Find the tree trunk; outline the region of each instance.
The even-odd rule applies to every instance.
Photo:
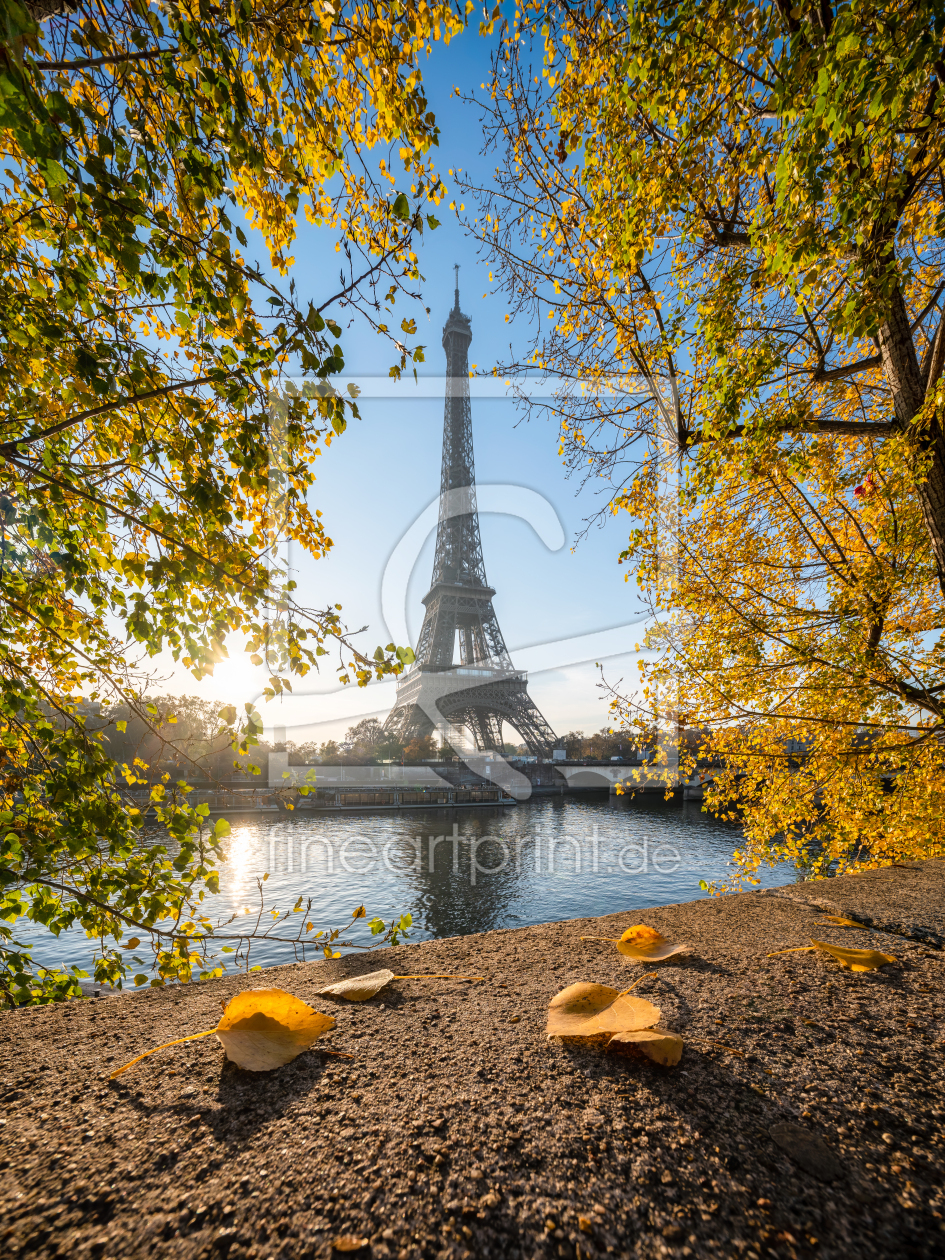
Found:
[[[892,390],[897,426],[906,433],[912,432],[916,447],[927,464],[922,479],[917,481],[917,490],[937,569],[940,586],[945,595],[945,435],[937,417],[933,417],[925,431],[914,431],[914,421],[923,404],[925,392],[914,344],[908,314],[901,292],[897,286],[886,320],[879,327],[878,338],[885,377]]]

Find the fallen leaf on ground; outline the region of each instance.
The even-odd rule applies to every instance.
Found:
[[[839,961],[842,967],[857,972],[864,972],[878,969],[882,966],[899,962],[898,958],[873,950],[856,950],[811,940],[811,945],[780,950],[767,954],[768,958],[791,952],[812,952],[819,950],[829,953]]]
[[[341,996],[350,1001],[357,1002],[364,1001],[372,997],[394,978],[395,974],[391,970],[383,969],[356,977],[331,984],[322,988],[317,991],[319,995]]]
[[[616,944],[618,951],[633,962],[646,963],[661,961],[687,950],[689,945],[669,943],[656,929],[640,924],[629,928],[618,938],[581,937],[581,940],[601,940]]]
[[[850,949],[833,945],[823,942],[815,941],[811,938],[814,946],[836,958],[843,968],[856,972],[865,972],[879,969],[885,965],[899,963],[896,957],[875,950],[866,950]]]
[[[148,1051],[111,1073],[110,1079],[114,1079],[138,1062],[159,1050],[215,1033],[223,1046],[229,1060],[249,1071],[269,1071],[288,1063],[309,1047],[323,1034],[335,1026],[335,1018],[317,1012],[300,999],[280,989],[251,989],[237,994],[228,1003],[216,1028],[167,1043]]]
[[[613,1045],[626,1048],[632,1046],[655,1062],[668,1066],[678,1063],[683,1047],[682,1039],[667,1030],[657,1028],[661,1010],[645,999],[629,995],[629,991],[620,992],[608,986],[578,981],[556,995],[550,1003],[546,1031],[548,1037],[559,1037],[586,1044],[602,1044],[608,1049]]]
[[[615,1047],[633,1045],[647,1057],[664,1067],[676,1066],[680,1060],[684,1044],[683,1039],[671,1031],[657,1027],[616,1033],[611,1039],[607,1047],[608,1052]]]
[[[398,975],[386,969],[376,971],[331,984],[318,990],[319,995],[339,996],[353,1002],[359,1002],[367,1000],[375,995],[392,980],[445,978],[472,981],[482,981],[484,977],[474,976],[441,974],[421,975]]]
[[[604,1035],[611,1036],[616,1033],[648,1028],[656,1024],[660,1016],[660,1009],[644,999],[624,993],[607,986],[579,981],[569,986],[556,995],[550,1002],[546,1036],[562,1036],[577,1039],[596,1039]]]
[[[586,1039],[594,1039],[604,1036],[608,1039],[618,1032],[633,1032],[637,1028],[652,1028],[659,1020],[660,1009],[644,998],[635,998],[605,984],[578,983],[569,985],[553,998],[548,1006],[548,1022],[545,1030],[548,1037],[568,1037]]]
[[[236,995],[227,1006],[216,1030],[228,1058],[242,1068],[252,1071],[267,1071],[284,1065],[308,1048],[322,1035],[336,1025],[334,1017],[317,1012],[303,1001],[279,989],[247,990]]]

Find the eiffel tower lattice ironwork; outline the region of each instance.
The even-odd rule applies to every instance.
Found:
[[[476,497],[467,351],[472,338],[469,318],[460,311],[457,267],[455,302],[442,332],[447,364],[440,502],[432,586],[423,600],[426,610],[415,654],[416,662],[398,683],[396,704],[385,723],[385,731],[404,742],[438,731],[462,753],[463,727],[479,750],[502,750],[502,722],[514,728],[533,755],[550,757],[557,737],[528,694],[526,674],[514,670],[492,603],[495,592],[486,581]]]

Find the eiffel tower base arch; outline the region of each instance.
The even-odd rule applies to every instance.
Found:
[[[500,671],[482,681],[476,681],[461,670],[431,671],[421,667],[410,674],[398,689],[398,702],[385,722],[385,731],[404,743],[435,733],[446,739],[451,739],[452,728],[465,727],[479,750],[501,750],[503,722],[515,730],[532,755],[549,758],[556,743],[556,736],[529,695],[525,674]],[[488,671],[469,671],[482,676]]]

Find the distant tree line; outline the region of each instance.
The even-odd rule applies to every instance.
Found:
[[[340,764],[381,764],[389,762],[401,762],[405,764],[417,764],[428,761],[456,759],[460,754],[445,740],[437,740],[429,734],[404,743],[386,731],[376,718],[367,718],[348,728],[344,741],[309,742],[297,744],[291,741],[277,747],[288,750],[290,764],[297,765]],[[525,751],[523,746],[506,743],[501,750],[505,756],[513,756]]]
[[[193,696],[159,696],[146,698],[149,722],[125,706],[115,706],[95,712],[104,727],[103,738],[108,755],[121,765],[136,769],[140,776],[156,784],[166,775],[173,781],[227,781],[234,775],[266,775],[270,751],[288,751],[290,765],[358,765],[394,762],[408,764],[461,759],[461,754],[446,741],[427,735],[404,743],[385,731],[378,719],[369,717],[348,728],[344,740],[271,743],[261,739],[244,752],[234,753],[230,730],[220,717],[220,706]],[[635,755],[641,737],[633,732],[604,728],[586,737],[582,730],[568,732],[561,740],[569,759],[607,760]],[[499,751],[507,758],[529,755],[526,745],[504,742]]]
[[[288,751],[290,764],[299,765],[338,764],[379,764],[392,761],[414,764],[435,760],[454,760],[462,755],[447,742],[426,734],[405,744],[385,731],[377,718],[366,718],[348,729],[344,741],[309,742],[298,744],[291,742],[278,746]],[[615,731],[605,728],[586,737],[582,731],[571,731],[561,739],[569,758],[606,760],[616,756],[630,756],[634,754],[640,741],[640,735],[627,731]],[[528,755],[527,745],[505,741],[499,751],[507,758]]]
[[[586,737],[582,731],[571,731],[562,737],[561,742],[565,749],[568,759],[578,760],[582,759],[607,760],[613,757],[632,757],[637,753],[641,740],[640,734],[632,731],[603,728],[599,731]]]

